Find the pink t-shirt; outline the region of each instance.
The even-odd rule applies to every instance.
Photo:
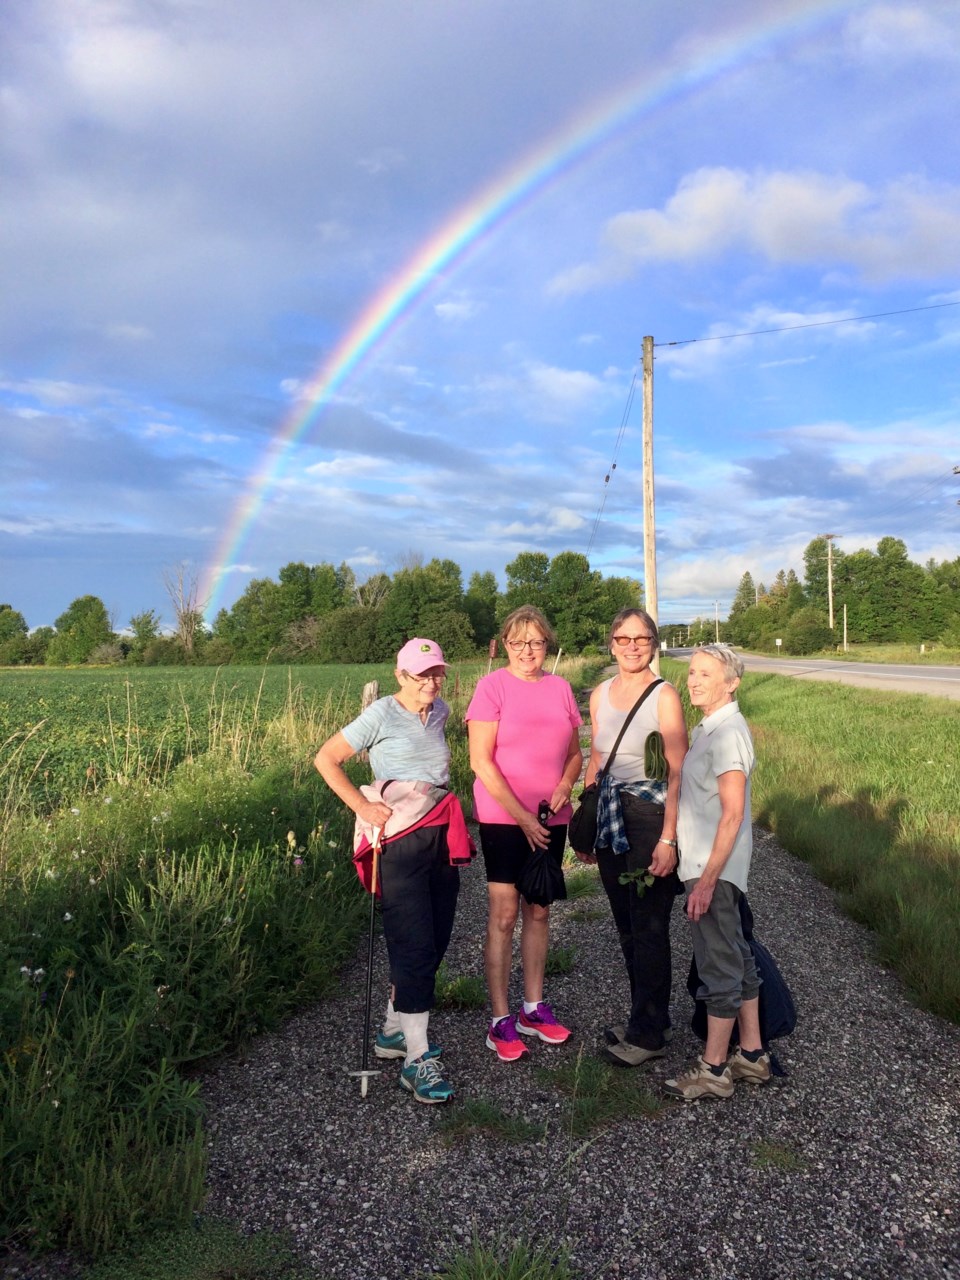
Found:
[[[528,810],[536,812],[540,800],[549,800],[562,775],[568,752],[572,731],[583,722],[569,682],[547,672],[537,681],[525,681],[511,674],[508,668],[502,668],[479,680],[466,713],[466,721],[498,722],[493,759],[512,791]],[[516,824],[514,819],[494,800],[480,780],[476,779],[474,785],[475,817],[480,822]],[[573,811],[568,803],[550,819],[551,826],[566,823]]]

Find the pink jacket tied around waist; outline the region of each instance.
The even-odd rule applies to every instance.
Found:
[[[390,840],[409,834],[423,827],[448,825],[447,839],[450,864],[456,866],[468,865],[475,853],[474,842],[469,834],[459,800],[455,794],[433,784],[415,781],[375,780],[370,784],[362,785],[359,790],[370,802],[387,804],[393,810],[381,834],[381,854],[386,854]],[[371,889],[374,838],[378,829],[362,821],[358,816],[355,823],[353,859],[360,879],[368,893]],[[378,881],[377,894],[381,891]]]

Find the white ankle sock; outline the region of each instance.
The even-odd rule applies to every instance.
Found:
[[[393,1000],[388,998],[386,1013],[383,1025],[383,1031],[385,1035],[391,1035],[400,1029],[400,1023],[399,1016],[394,1007]]]
[[[531,1002],[524,1000],[523,1005],[524,1012],[529,1015],[535,1013],[540,1002]]]
[[[428,1034],[429,1011],[417,1013],[398,1013],[399,1025],[405,1036],[407,1054],[404,1065],[408,1065],[427,1051],[429,1047]]]

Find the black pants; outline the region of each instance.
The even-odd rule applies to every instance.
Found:
[[[446,825],[422,828],[385,842],[379,865],[382,920],[390,964],[390,979],[395,988],[394,1007],[398,1012],[415,1013],[429,1011],[434,1005],[435,976],[451,938],[459,888],[459,869],[449,864]]]
[[[654,882],[640,897],[634,884],[620,885],[618,878],[622,872],[648,868],[663,826],[663,807],[639,801],[627,794],[621,796],[625,827],[631,849],[625,854],[616,854],[609,848],[598,848],[596,852],[601,880],[607,894],[618,933],[630,984],[631,1008],[625,1036],[629,1042],[647,1049],[657,1049],[664,1045],[664,1031],[670,1024],[669,1009],[672,975],[669,925],[674,899],[682,887],[675,873],[665,877],[654,877]]]

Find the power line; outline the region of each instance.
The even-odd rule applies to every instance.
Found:
[[[654,344],[655,346],[670,347],[716,341],[728,340],[751,336],[759,336],[815,327],[821,327],[879,318],[884,318],[936,309],[960,306],[960,300],[915,307],[892,311],[791,325],[768,329],[727,334],[682,340],[677,340]]]

